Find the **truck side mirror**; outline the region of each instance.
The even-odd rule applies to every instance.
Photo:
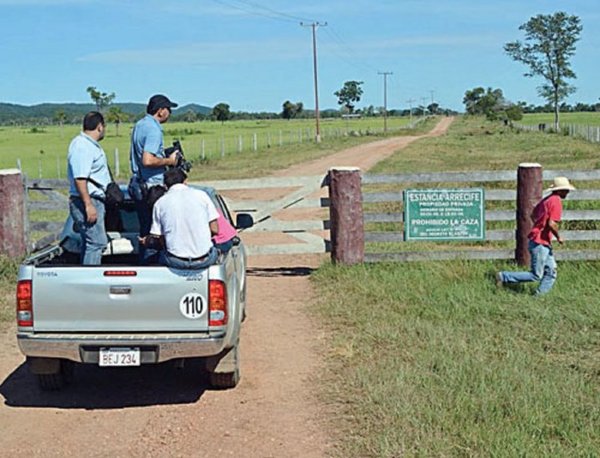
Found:
[[[249,214],[245,213],[239,213],[236,217],[236,229],[244,229],[252,227],[254,223],[253,217]]]

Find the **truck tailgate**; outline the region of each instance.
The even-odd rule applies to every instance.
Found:
[[[124,267],[83,266],[77,267],[35,268],[32,284],[34,332],[139,332],[158,331],[179,332],[183,331],[200,332],[208,330],[208,269],[199,271],[182,271],[160,267]]]

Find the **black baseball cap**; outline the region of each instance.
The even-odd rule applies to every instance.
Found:
[[[166,96],[161,94],[157,94],[152,96],[149,100],[147,107],[147,113],[154,114],[158,109],[163,108],[174,108],[178,106],[178,104],[171,101]]]

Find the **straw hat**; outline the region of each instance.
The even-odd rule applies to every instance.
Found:
[[[569,180],[565,177],[555,177],[553,181],[553,184],[547,189],[543,192],[552,192],[561,190],[565,190],[572,191],[576,189],[573,185],[570,184]]]

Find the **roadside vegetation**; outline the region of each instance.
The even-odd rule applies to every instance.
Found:
[[[311,119],[285,120],[259,120],[216,122],[208,121],[167,123],[163,125],[165,147],[170,146],[175,139],[180,140],[187,159],[194,162],[193,178],[202,179],[234,178],[246,175],[238,167],[256,163],[257,156],[266,170],[254,171],[255,176],[261,176],[268,171],[328,154],[332,150],[366,142],[382,136],[383,120],[379,118],[362,118],[349,120],[329,119],[321,121],[322,145],[316,148],[313,140],[315,123]],[[15,168],[19,159],[23,170],[30,178],[65,178],[67,149],[71,139],[81,131],[79,124],[58,126],[36,126],[18,127],[0,126],[0,168]],[[131,123],[120,123],[118,132],[114,123],[108,123],[106,136],[102,143],[111,167],[116,171],[114,151],[118,151],[120,180],[127,180],[129,176],[129,155]],[[418,123],[415,129],[405,129],[412,122],[418,121],[416,117],[390,117],[388,121],[389,135],[408,135],[429,130],[433,123]],[[222,173],[223,168],[231,167],[234,172]],[[254,135],[256,135],[256,151],[254,151]],[[201,150],[204,141],[204,158]],[[212,176],[221,172],[222,176]],[[242,150],[240,154],[240,137]]]
[[[0,254],[0,325],[4,322],[14,320],[15,316],[15,303],[16,279],[18,267],[18,260],[12,259]]]
[[[598,305],[600,262],[561,262],[558,280],[550,295],[538,299],[532,295],[534,285],[496,288],[494,272],[518,268],[509,261],[451,261],[373,264],[348,267],[325,265],[312,275],[319,299],[313,310],[329,331],[328,369],[322,379],[322,399],[337,412],[334,429],[339,431],[336,456],[394,457],[401,456],[595,456],[600,442],[600,402],[597,379],[600,372],[600,309]],[[376,166],[372,173],[486,170],[515,170],[520,162],[539,162],[547,169],[591,169],[600,167],[600,146],[555,134],[520,132],[482,118],[465,117],[456,120],[447,136],[420,140]],[[584,202],[588,205],[598,206],[599,202]],[[441,249],[434,243],[428,249]]]

